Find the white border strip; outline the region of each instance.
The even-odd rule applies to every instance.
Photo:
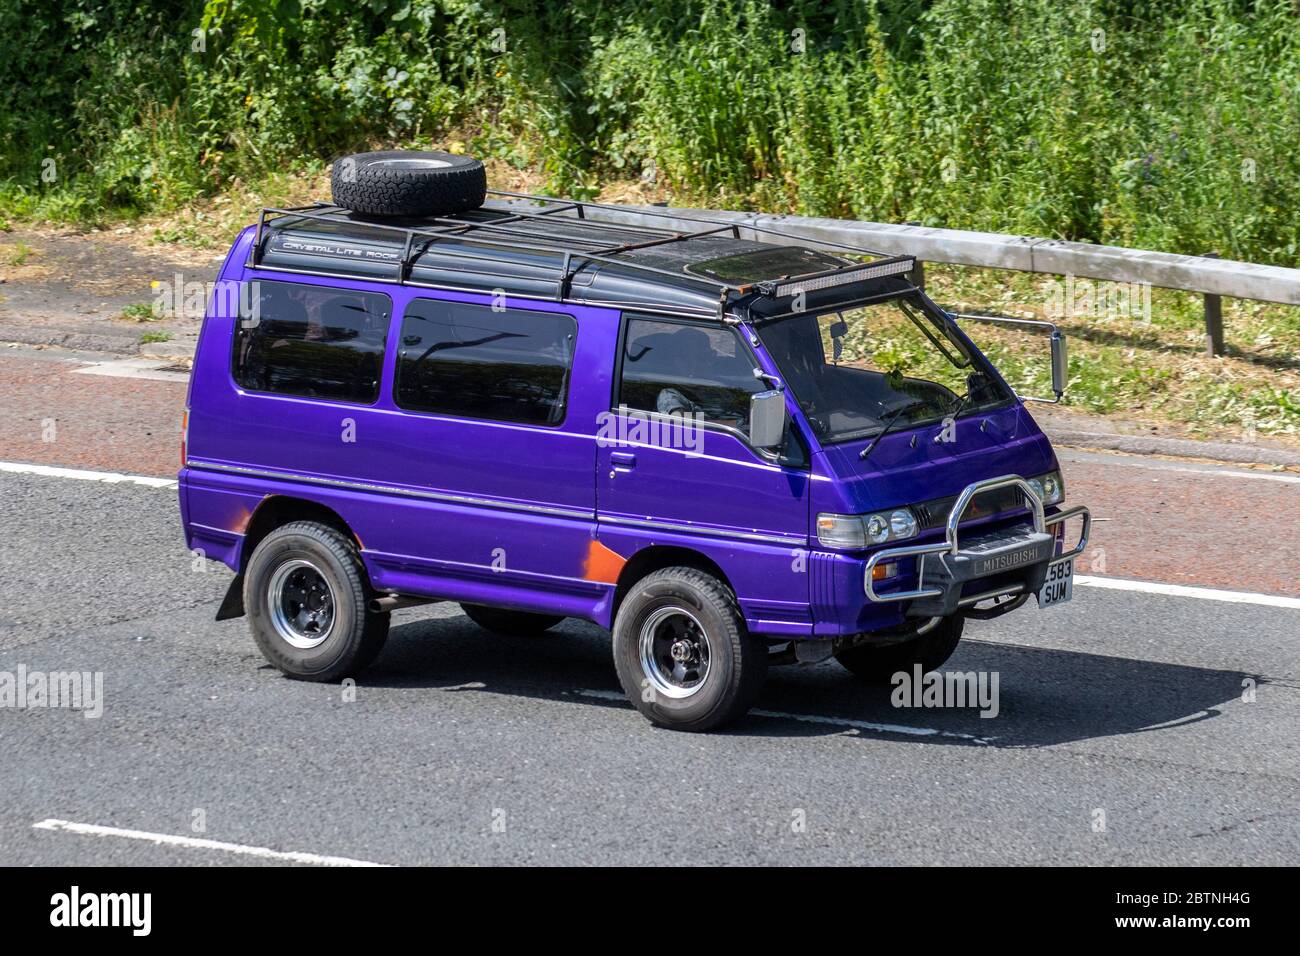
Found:
[[[0,472],[95,481],[113,484],[123,483],[140,485],[149,487],[174,489],[178,487],[177,479],[75,469],[34,464],[0,461]]]
[[[251,846],[190,837],[79,823],[51,818],[33,824],[34,829],[70,832],[85,835],[104,837],[117,837],[151,842],[157,845],[222,851],[230,853],[267,859],[325,866],[348,867],[384,867],[389,865],[341,857],[327,856],[295,851],[278,851],[263,847]]]
[[[1169,596],[1213,600],[1230,603],[1240,603],[1300,610],[1300,598],[1280,596],[1251,592],[1242,592],[1200,587],[1085,575],[1076,575],[1074,581],[1078,585]]]

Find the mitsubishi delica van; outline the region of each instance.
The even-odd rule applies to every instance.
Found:
[[[290,678],[330,682],[362,672],[381,652],[395,608],[450,600],[486,632],[538,636],[573,617],[611,630],[614,669],[631,702],[657,726],[706,731],[745,713],[774,665],[835,659],[867,682],[941,666],[955,650],[967,619],[986,620],[1033,602],[1045,609],[1070,599],[1074,558],[1087,546],[1089,511],[1063,507],[1065,490],[1053,450],[1012,389],[954,320],[914,284],[915,261],[827,243],[801,243],[772,229],[663,215],[663,229],[617,223],[618,207],[486,191],[483,165],[462,155],[406,151],[357,154],[334,164],[332,205],[265,210],[230,249],[200,335],[187,404],[178,495],[188,547],[236,572],[217,619],[245,616],[264,657]],[[1054,388],[1065,388],[1064,342],[1052,335]]]

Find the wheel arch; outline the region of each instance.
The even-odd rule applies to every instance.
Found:
[[[238,570],[227,591],[216,617],[219,621],[243,616],[245,612],[243,597],[244,573],[251,555],[264,538],[277,528],[295,521],[315,521],[338,530],[349,538],[361,549],[361,542],[349,525],[337,511],[319,502],[294,496],[277,494],[268,496],[260,502],[248,521],[239,550]]]
[[[722,568],[704,553],[690,548],[672,545],[649,545],[635,552],[625,563],[619,574],[609,615],[609,626],[611,626],[626,595],[637,582],[653,572],[670,567],[690,567],[714,576],[735,595],[735,588]]]

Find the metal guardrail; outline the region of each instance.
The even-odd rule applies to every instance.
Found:
[[[630,225],[654,225],[685,230],[698,227],[700,218],[740,223],[743,237],[777,244],[822,243],[868,247],[886,254],[914,256],[919,264],[928,261],[1148,285],[1204,294],[1208,353],[1219,356],[1223,351],[1221,296],[1300,306],[1300,270],[1221,259],[1214,255],[1192,256],[1031,237],[918,226],[744,212],[605,205],[589,211],[588,215]],[[745,224],[780,232],[744,232]]]

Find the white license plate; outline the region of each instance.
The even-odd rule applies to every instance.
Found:
[[[1040,610],[1070,601],[1072,597],[1073,575],[1073,557],[1051,563],[1048,568],[1045,580],[1037,594],[1037,598]]]

